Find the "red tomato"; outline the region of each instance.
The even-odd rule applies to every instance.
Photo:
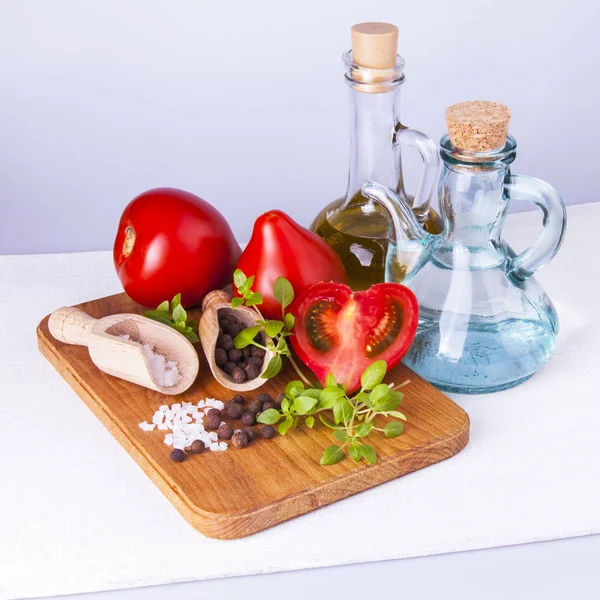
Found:
[[[125,290],[132,299],[145,306],[154,308],[163,301],[171,299],[181,291],[183,307],[194,306],[211,290],[223,287],[229,283],[236,262],[241,251],[226,220],[213,206],[191,193],[171,188],[160,188],[147,191],[134,198],[125,209],[121,218],[114,246],[113,256],[118,275]]]
[[[251,239],[241,256],[236,268],[242,270],[247,277],[255,276],[253,291],[262,293],[263,301],[259,308],[267,318],[281,318],[281,307],[273,295],[273,284],[279,276],[286,277],[292,285],[296,295],[300,294],[311,285],[322,281],[347,282],[347,276],[341,260],[331,247],[318,235],[301,226],[280,210],[272,210],[260,216],[255,222]],[[237,296],[237,291],[234,285],[234,292]]]
[[[359,388],[362,373],[375,360],[386,360],[389,369],[396,365],[408,350],[416,334],[418,322],[418,302],[413,292],[405,286],[395,283],[376,284],[366,291],[353,292],[347,285],[323,283],[311,287],[295,300],[290,309],[296,320],[292,335],[289,339],[298,356],[315,374],[323,385],[329,372],[351,392]]]

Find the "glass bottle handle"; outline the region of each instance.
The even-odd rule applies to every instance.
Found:
[[[566,229],[566,209],[561,197],[555,189],[547,183],[536,178],[518,175],[511,175],[504,187],[505,194],[509,199],[529,202],[540,208],[543,214],[542,229],[537,239],[524,251],[511,259],[508,268],[508,276],[515,281],[523,281],[532,275],[541,267],[552,259],[558,251],[563,241]]]
[[[423,161],[423,167],[412,205],[413,212],[421,224],[424,224],[428,214],[430,197],[437,177],[439,162],[439,158],[438,149],[435,143],[426,135],[416,130],[408,128],[399,123],[397,124],[394,140],[397,145],[404,145],[414,148],[418,151]]]

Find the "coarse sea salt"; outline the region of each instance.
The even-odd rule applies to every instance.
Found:
[[[151,431],[157,428],[163,431],[171,431],[164,436],[164,443],[177,449],[184,449],[188,447],[196,440],[204,441],[205,446],[214,452],[227,450],[227,443],[218,441],[218,436],[215,431],[207,432],[203,425],[203,412],[207,412],[212,407],[221,409],[225,406],[221,401],[213,399],[204,399],[195,404],[189,402],[175,403],[170,406],[162,404],[152,417],[152,424],[145,421],[139,424],[140,430]],[[206,411],[201,410],[206,407]]]

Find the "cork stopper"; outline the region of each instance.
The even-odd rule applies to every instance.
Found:
[[[396,60],[398,40],[398,28],[394,25],[388,23],[374,22],[366,22],[353,25],[351,31],[353,60],[359,66],[372,69],[390,69],[396,65]]]
[[[455,147],[463,150],[475,152],[485,152],[501,148],[505,145],[511,113],[509,108],[503,104],[487,101],[467,101],[450,106],[445,112],[446,121],[451,142]]]

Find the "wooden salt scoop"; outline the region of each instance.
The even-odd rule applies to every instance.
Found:
[[[215,352],[219,330],[218,315],[222,313],[233,315],[247,327],[257,326],[257,315],[250,307],[241,306],[234,309],[231,305],[231,295],[221,290],[216,290],[209,293],[203,300],[202,307],[203,313],[199,323],[199,336],[209,365],[215,379],[223,386],[234,391],[241,392],[255,389],[263,385],[268,380],[261,377],[275,353],[270,351],[266,352],[259,376],[255,379],[241,383],[237,383],[216,364],[215,357]],[[265,343],[272,340],[266,336]]]
[[[174,395],[182,393],[190,387],[197,377],[199,369],[199,361],[197,353],[193,346],[186,338],[171,327],[136,314],[120,314],[108,316],[97,320],[81,310],[73,307],[65,307],[57,310],[50,315],[48,327],[51,333],[57,340],[70,344],[87,346],[93,363],[104,372],[136,384],[167,395]],[[153,376],[148,359],[141,344],[152,344],[154,352],[163,355],[167,361],[176,361],[181,378],[175,385],[169,386],[160,385]],[[129,340],[119,339],[119,335],[129,335]]]

